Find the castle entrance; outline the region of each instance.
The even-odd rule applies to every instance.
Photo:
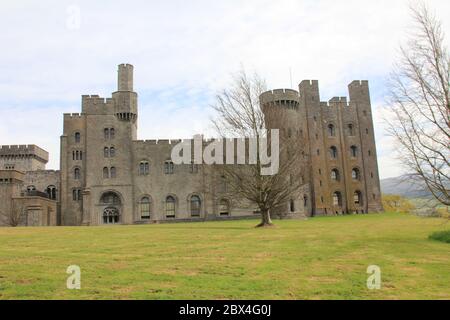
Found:
[[[103,207],[102,218],[104,224],[115,224],[120,223],[121,202],[120,198],[118,194],[114,192],[106,192],[101,196],[100,202]]]

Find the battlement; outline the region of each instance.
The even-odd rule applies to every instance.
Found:
[[[82,103],[85,104],[106,104],[111,102],[114,100],[111,98],[105,98],[101,97],[98,95],[82,95]]]
[[[269,91],[265,92],[260,95],[260,103],[264,106],[269,105],[285,107],[295,109],[297,109],[299,104],[299,95],[298,91],[291,89],[276,89]]]
[[[156,139],[152,139],[148,140],[134,140],[133,143],[141,144],[154,145],[175,145],[181,142],[183,140],[181,139],[162,139],[154,140]]]
[[[359,86],[362,87],[367,87],[368,89],[368,80],[356,80],[352,81],[349,85],[349,87],[355,87]]]
[[[64,119],[69,118],[80,118],[85,114],[81,113],[64,113],[63,115]]]
[[[0,157],[34,157],[46,163],[48,160],[49,155],[47,151],[35,145],[2,145],[0,148]]]
[[[346,105],[347,101],[347,97],[334,97],[329,100],[329,103],[345,103]]]

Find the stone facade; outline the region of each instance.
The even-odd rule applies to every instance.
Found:
[[[106,223],[132,224],[166,221],[197,221],[209,219],[226,219],[252,217],[257,213],[254,207],[227,197],[219,166],[185,164],[177,166],[170,162],[172,148],[181,140],[137,140],[138,96],[133,90],[133,65],[123,64],[118,66],[118,90],[109,98],[102,98],[96,95],[83,95],[81,114],[64,114],[64,127],[61,139],[60,171],[44,170],[49,154],[35,146],[3,146],[0,150],[0,164],[6,169],[19,169],[25,172],[21,191],[32,189],[47,193],[49,197],[57,202],[58,225],[98,225]],[[346,97],[336,97],[327,102],[320,102],[318,82],[306,80],[300,83],[299,90],[283,89],[266,92],[260,96],[262,108],[272,107],[285,115],[283,122],[267,118],[267,127],[280,129],[281,134],[296,134],[305,141],[307,153],[298,165],[304,167],[306,173],[302,178],[305,188],[283,209],[289,217],[376,212],[382,210],[375,141],[368,85],[368,81],[354,81],[349,86],[349,102]],[[204,147],[212,142],[205,140]]]
[[[11,169],[6,170],[0,170],[0,226],[56,226],[58,223],[57,216],[58,210],[57,201],[49,197],[47,193],[28,188],[25,182],[25,175],[23,172]]]

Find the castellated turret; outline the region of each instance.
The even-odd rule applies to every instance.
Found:
[[[115,101],[115,112],[118,119],[123,121],[127,121],[136,122],[138,113],[137,106],[137,93],[133,91],[133,66],[130,64],[120,64],[118,67],[118,91],[114,92],[112,96]]]
[[[260,97],[260,103],[265,116],[266,127],[269,129],[280,129],[280,134],[290,134],[298,129],[299,94],[298,91],[290,89],[277,89],[262,93]]]
[[[118,91],[133,91],[133,65],[129,64],[120,64],[118,67]]]

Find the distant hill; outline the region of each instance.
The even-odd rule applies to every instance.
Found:
[[[395,194],[410,198],[421,198],[430,197],[431,193],[426,189],[425,185],[418,185],[415,181],[413,184],[412,180],[408,179],[408,176],[401,176],[399,177],[383,179],[380,181],[381,185],[381,189],[383,194]]]

